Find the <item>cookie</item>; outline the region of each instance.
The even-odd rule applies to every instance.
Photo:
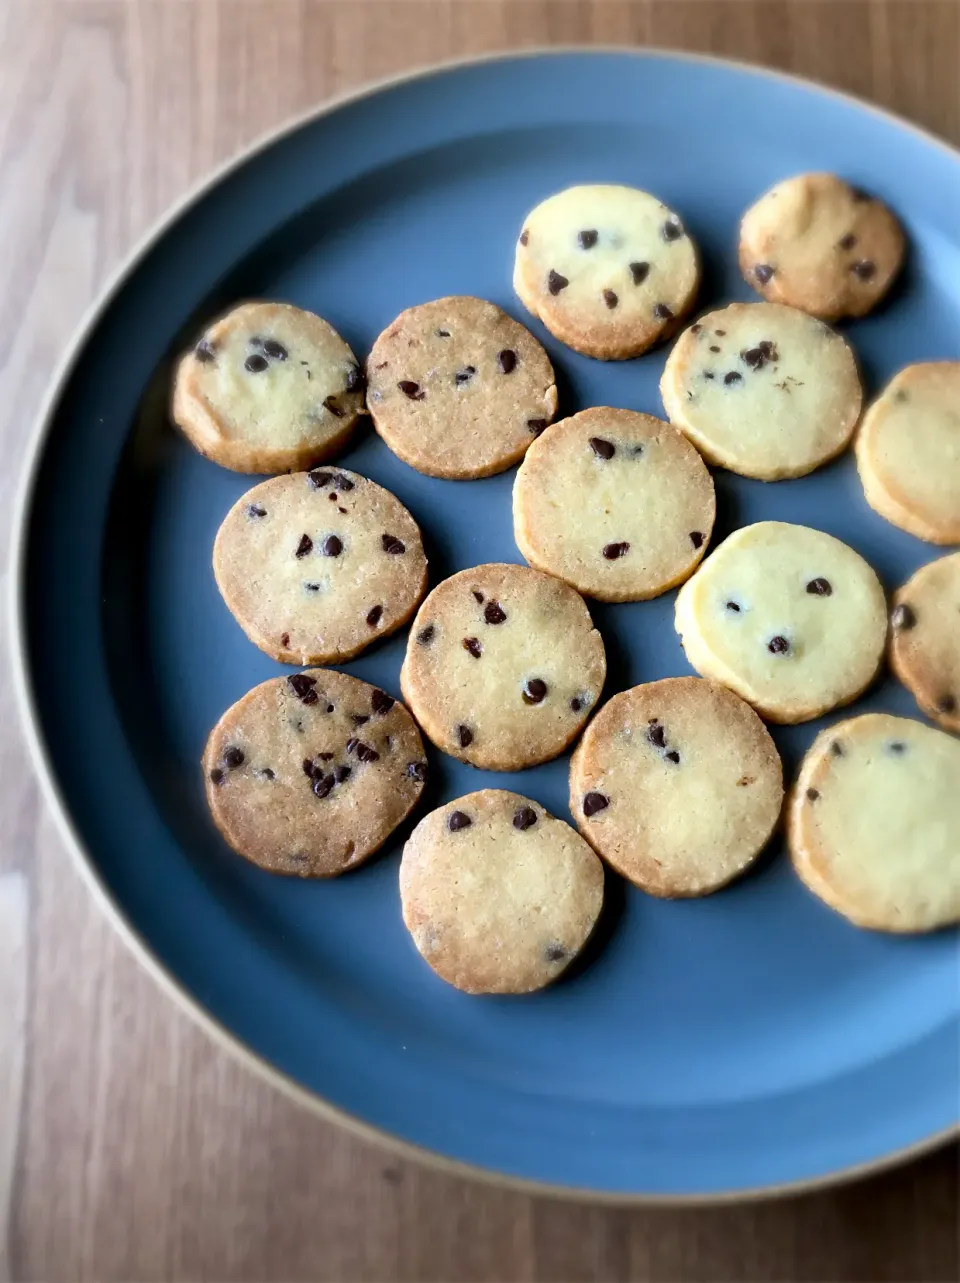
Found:
[[[858,926],[889,932],[921,932],[960,922],[960,741],[916,721],[884,714],[867,714],[835,724],[819,735],[805,757],[787,807],[787,840],[795,870],[811,891]]]
[[[526,218],[516,247],[514,289],[525,306],[562,342],[586,355],[604,360],[633,358],[672,334],[694,302],[700,275],[697,252],[678,215],[651,194],[627,186],[589,185],[569,188],[540,203]]]
[[[714,484],[698,453],[674,427],[648,415],[624,409],[590,408],[549,427],[530,448],[517,474],[512,495],[515,539],[527,562],[562,579],[585,594],[606,601],[640,600],[656,596],[686,579],[705,553],[715,518]]]
[[[307,311],[283,303],[253,302],[239,305],[209,327],[194,348],[181,358],[174,380],[171,416],[198,451],[222,466],[244,473],[300,471],[330,458],[345,445],[364,410],[363,375],[350,347],[326,321]]]
[[[787,723],[806,721],[856,698],[874,679],[882,660],[887,628],[885,596],[875,572],[854,550],[828,534],[798,525],[769,521],[741,528],[719,545],[677,595],[675,624],[688,660],[697,672],[734,690],[771,721]]]
[[[910,365],[896,375],[866,413],[854,444],[857,464],[867,503],[889,521],[921,539],[938,544],[960,543],[960,360]]]
[[[739,259],[744,280],[768,300],[793,306],[825,320],[864,316],[883,298],[900,269],[905,249],[904,234],[895,216],[883,203],[831,173],[807,173],[782,181],[762,196],[743,216],[740,230]]]
[[[537,435],[553,420],[558,405],[554,371],[546,352],[525,328],[492,303],[466,296],[454,296],[412,307],[402,313],[378,338],[367,361],[368,405],[376,429],[391,450],[407,464],[426,475],[450,479],[480,478],[500,472],[518,462]]]
[[[213,557],[214,576],[226,604],[250,639],[274,658],[287,663],[331,663],[349,660],[375,641],[395,631],[410,618],[427,587],[427,564],[419,529],[408,511],[392,494],[357,473],[337,469],[293,474],[268,480],[247,491],[228,513],[217,534]]]
[[[562,973],[587,942],[602,908],[604,875],[602,865],[586,842],[567,824],[550,815],[540,805],[516,793],[486,789],[464,796],[430,813],[417,826],[404,848],[399,875],[403,919],[421,956],[444,981],[468,993],[527,993],[544,987]]]
[[[612,697],[591,722],[573,755],[570,773],[570,809],[581,832],[608,863],[641,889],[659,897],[698,897],[716,890],[743,872],[760,853],[777,824],[783,797],[781,761],[768,731],[751,707],[726,688],[691,676],[646,683]]]
[[[401,688],[424,733],[444,752],[480,768],[502,771],[518,770],[555,758],[574,740],[598,701],[605,678],[605,646],[580,595],[558,579],[519,565],[489,564],[462,571],[436,586],[421,606],[411,630],[401,674]]]
[[[704,316],[680,336],[667,360],[661,380],[661,394],[669,419],[688,436],[708,461],[749,477],[774,480],[805,475],[846,449],[861,413],[862,389],[854,355],[843,338],[820,321],[792,308],[766,303],[744,304],[734,303]]]
[[[415,723],[403,705],[383,691],[336,671],[312,670],[262,682],[226,711],[210,734],[203,758],[207,800],[215,822],[232,849],[266,870],[305,877],[331,877],[360,864],[378,849],[417,803],[428,775],[423,745]]]
[[[946,729],[960,733],[960,553],[953,553],[923,567],[894,595],[889,646],[890,665],[897,677],[912,693],[922,711]]]

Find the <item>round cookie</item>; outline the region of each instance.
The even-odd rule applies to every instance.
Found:
[[[519,549],[530,564],[562,579],[586,595],[607,601],[641,600],[658,595],[686,579],[705,553],[716,515],[713,480],[695,448],[672,426],[651,416],[628,410],[597,407],[588,409],[549,427],[530,448],[517,474],[513,491],[514,532]]]
[[[199,452],[226,468],[245,473],[298,471],[328,459],[344,446],[364,410],[363,375],[351,349],[326,321],[307,311],[283,303],[253,302],[239,305],[209,327],[195,347],[181,358],[174,377],[172,417]]]
[[[917,537],[936,544],[960,543],[960,360],[914,364],[900,371],[866,412],[855,442],[856,461],[867,502],[884,518]]]
[[[777,824],[783,799],[782,764],[768,731],[751,707],[726,688],[691,676],[646,683],[615,695],[591,722],[573,755],[570,774],[570,808],[579,829],[603,858],[638,887],[662,898],[699,896],[715,891],[743,872],[761,851]]]
[[[895,595],[891,615],[890,664],[897,677],[912,693],[922,711],[946,729],[960,733],[960,556],[959,552],[941,558],[921,568]]]
[[[410,618],[427,587],[427,564],[418,527],[406,508],[390,493],[357,473],[336,469],[271,478],[247,491],[227,514],[216,536],[213,558],[215,579],[228,607],[250,639],[274,658],[287,663],[334,663],[351,659],[373,642],[395,631]]]
[[[677,595],[675,621],[687,658],[696,671],[734,690],[771,721],[789,723],[805,721],[856,698],[873,681],[882,660],[887,628],[884,592],[874,571],[856,552],[832,536],[798,525],[767,521],[741,528],[719,545]]]
[[[602,906],[604,877],[602,865],[586,842],[570,826],[547,813],[541,806],[516,793],[488,789],[466,795],[430,813],[419,823],[404,847],[399,876],[403,919],[420,954],[442,979],[466,993],[527,993],[546,986],[565,970],[590,937]]]
[[[787,840],[795,870],[811,891],[858,926],[890,932],[921,932],[960,922],[960,741],[918,722],[885,714],[866,714],[836,724],[819,734],[804,759],[787,808]]]
[[[443,298],[407,309],[379,336],[367,361],[368,405],[377,431],[397,457],[425,475],[450,479],[480,478],[501,472],[519,461],[533,440],[554,418],[558,402],[553,368],[545,351],[529,331],[492,303],[466,296]]]
[[[427,774],[423,745],[415,723],[403,705],[378,688],[332,670],[312,670],[262,682],[226,711],[210,734],[203,758],[207,800],[217,827],[235,851],[268,871],[307,877],[330,877],[360,864],[378,849],[418,802]]]
[[[576,737],[598,701],[605,678],[606,663],[603,642],[580,595],[562,581],[521,565],[488,564],[461,571],[434,588],[419,610],[410,633],[401,674],[401,690],[425,733],[442,751],[480,768],[504,771],[519,770],[557,757]]]
[[[734,304],[705,315],[679,337],[668,357],[661,380],[661,394],[669,419],[689,437],[708,461],[747,476],[769,481],[805,475],[844,450],[853,434],[862,406],[862,390],[854,355],[843,338],[820,321],[795,309],[767,303]]]
[[[901,267],[906,242],[899,222],[885,205],[831,173],[807,173],[780,182],[761,197],[742,217],[738,258],[745,281],[768,300],[793,306],[825,320],[864,316],[882,299]]]
[[[527,216],[516,247],[514,289],[525,306],[563,343],[589,356],[605,360],[633,358],[671,335],[694,302],[700,275],[696,249],[678,216],[654,196],[629,186],[588,185],[569,188],[543,201]]]

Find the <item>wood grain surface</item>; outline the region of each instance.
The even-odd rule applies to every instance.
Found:
[[[858,1185],[773,1203],[701,1210],[607,1210],[507,1192],[401,1162],[299,1109],[211,1044],[141,971],[107,925],[69,860],[37,793],[5,680],[0,700],[0,1280],[190,1281],[365,1280],[955,1280],[959,1273],[957,1152],[952,1148]],[[825,81],[893,109],[960,144],[960,7],[952,0],[664,0],[660,3],[564,0],[0,0],[0,292],[6,316],[0,348],[4,566],[12,495],[31,422],[58,355],[105,277],[157,216],[205,172],[287,117],[353,85],[431,61],[502,48],[569,42],[673,45],[758,61]]]

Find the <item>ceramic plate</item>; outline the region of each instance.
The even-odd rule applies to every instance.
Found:
[[[488,297],[531,326],[556,361],[563,414],[600,402],[659,414],[663,349],[627,363],[599,364],[566,350],[527,317],[510,290],[514,243],[526,210],[569,183],[620,182],[648,188],[680,213],[705,255],[702,306],[751,297],[735,266],[738,216],[770,183],[800,170],[836,170],[890,202],[909,228],[910,260],[896,293],[878,314],[848,327],[871,393],[906,362],[960,357],[960,156],[904,123],[807,84],[726,63],[649,52],[576,52],[502,58],[420,74],[340,102],[269,140],[188,199],[125,268],[81,335],[47,407],[22,515],[17,612],[22,693],[49,791],[87,868],[125,934],[197,1016],[280,1080],[347,1120],[440,1157],[505,1177],[618,1198],[722,1197],[827,1179],[928,1144],[955,1127],[958,1107],[958,947],[954,932],[903,940],[855,930],[804,891],[778,844],[745,880],[704,901],[656,902],[609,876],[608,906],[589,956],[558,986],[527,999],[470,999],[443,985],[418,957],[401,924],[396,875],[405,828],[379,859],[338,881],[308,883],[269,876],[229,852],[205,811],[199,760],[207,731],[232,700],[282,669],[249,643],[220,600],[211,571],[211,545],[222,516],[252,481],[206,462],[169,428],[166,409],[172,359],[203,322],[231,302],[255,295],[288,300],[327,316],[359,354],[403,307],[449,293]],[[765,485],[718,471],[718,539],[738,525],[772,517],[814,525],[852,544],[892,588],[937,553],[868,509],[850,456],[802,480]],[[423,525],[434,583],[463,566],[519,559],[509,515],[513,473],[473,483],[434,481],[409,470],[368,430],[341,462],[391,489]],[[591,607],[611,659],[607,695],[639,682],[689,671],[672,625],[673,593],[646,604]],[[519,790],[566,817],[567,759],[511,777],[483,774],[432,751],[429,807],[486,785]],[[403,634],[352,662],[346,670],[397,694]],[[855,706],[917,715],[908,693],[888,680]],[[774,731],[789,771],[824,723]]]

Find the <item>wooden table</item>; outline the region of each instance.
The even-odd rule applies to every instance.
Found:
[[[856,1186],[768,1204],[704,1210],[607,1210],[505,1192],[401,1162],[301,1110],[212,1045],[143,973],[112,933],[74,870],[38,798],[6,683],[2,684],[0,827],[0,1279],[71,1280],[423,1280],[954,1280],[957,1275],[957,1154],[953,1148]],[[100,283],[154,219],[202,174],[277,123],[350,86],[413,66],[473,52],[551,43],[596,42],[680,46],[772,64],[869,97],[960,144],[960,7],[952,0],[702,0],[628,4],[602,0],[4,0],[0,4],[0,295],[6,305],[0,361],[4,525],[30,424],[55,361]]]

